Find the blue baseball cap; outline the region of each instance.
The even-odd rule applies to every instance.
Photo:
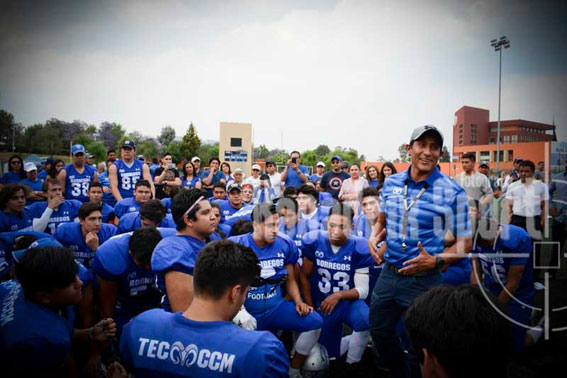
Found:
[[[61,248],[62,246],[58,241],[50,237],[42,238],[35,241],[28,247],[25,249],[23,249],[12,251],[12,255],[15,262],[19,263],[24,254],[29,250],[34,248],[53,247],[57,247]]]
[[[339,160],[337,161],[342,162],[342,157],[338,155],[334,155],[331,159],[331,161],[334,160]]]
[[[74,155],[78,153],[82,153],[85,154],[86,152],[85,148],[83,145],[79,144],[76,144],[71,147],[71,151],[72,155]]]

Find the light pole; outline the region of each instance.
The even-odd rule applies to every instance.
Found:
[[[501,112],[501,83],[502,61],[502,48],[510,48],[510,40],[505,36],[503,36],[498,39],[491,40],[491,46],[494,47],[495,51],[499,52],[499,83],[498,106],[498,114],[497,137],[497,145],[496,168],[496,174],[499,175],[500,150],[501,128],[501,118],[500,120]]]

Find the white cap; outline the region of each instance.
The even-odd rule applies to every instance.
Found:
[[[261,169],[260,165],[256,164],[252,165],[252,170],[258,169],[257,170],[261,171]]]
[[[196,156],[192,158],[191,161],[192,162],[194,162],[198,160],[198,161],[202,161],[201,160],[199,157]]]
[[[240,168],[235,168],[235,171],[234,169],[233,174],[236,173],[243,173],[243,170]]]
[[[320,167],[325,167],[325,163],[321,161],[319,161],[316,165],[316,167],[322,166]]]
[[[28,162],[24,164],[24,169],[26,172],[30,172],[37,169],[36,165],[32,162]]]

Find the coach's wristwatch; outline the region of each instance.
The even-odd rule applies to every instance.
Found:
[[[441,257],[437,256],[435,256],[436,261],[435,262],[435,267],[437,270],[441,270],[443,267],[445,262],[444,261]]]

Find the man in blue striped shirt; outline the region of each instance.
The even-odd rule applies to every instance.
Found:
[[[407,361],[397,334],[396,327],[402,315],[417,296],[432,287],[442,283],[441,268],[456,261],[471,250],[472,234],[468,214],[468,203],[465,191],[452,180],[437,169],[437,164],[442,152],[443,136],[435,126],[426,125],[415,129],[406,148],[411,158],[411,165],[406,171],[390,176],[385,183],[380,196],[380,215],[368,244],[374,259],[378,263],[385,262],[384,267],[372,294],[370,316],[371,334],[380,357],[390,370],[393,377],[406,377],[420,372],[416,354],[410,349]],[[444,236],[450,229],[457,241],[449,247],[445,247]],[[378,251],[377,244],[385,233],[386,238],[382,246]]]

